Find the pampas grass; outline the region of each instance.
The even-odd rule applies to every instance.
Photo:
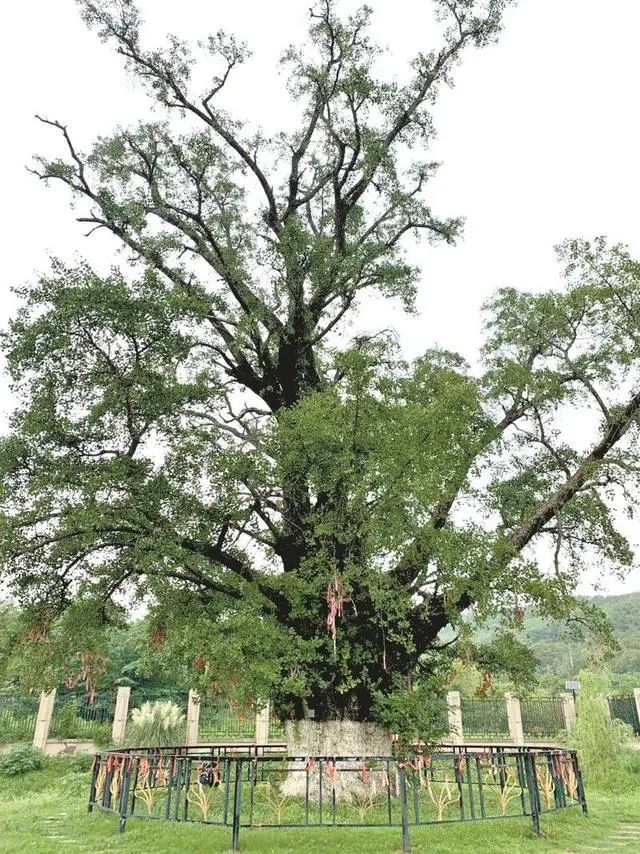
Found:
[[[169,701],[144,702],[141,707],[132,710],[130,723],[127,729],[127,740],[131,746],[146,747],[164,747],[182,744],[185,738],[185,716],[177,705]]]

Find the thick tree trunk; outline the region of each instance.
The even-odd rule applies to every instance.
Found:
[[[335,792],[336,801],[348,801],[371,790],[372,774],[367,767],[367,757],[391,756],[391,742],[387,732],[379,725],[374,723],[351,721],[336,721],[316,722],[305,720],[286,722],[287,754],[300,759],[290,763],[289,772],[283,784],[282,793],[287,796],[304,797],[307,791],[314,801],[319,800],[322,781],[323,802],[330,803]],[[317,757],[330,757],[329,761],[317,762]],[[345,761],[334,757],[350,757],[353,761]]]
[[[358,757],[391,755],[391,742],[385,729],[376,723],[352,721],[348,720],[315,722],[310,720],[290,721],[285,723],[287,749],[290,756],[305,757],[327,756],[332,757]]]

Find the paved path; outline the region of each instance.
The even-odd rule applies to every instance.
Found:
[[[591,846],[582,846],[576,850],[580,852],[593,851],[606,852],[619,851],[635,851],[640,852],[640,824],[625,823],[621,823],[616,828],[608,840]]]

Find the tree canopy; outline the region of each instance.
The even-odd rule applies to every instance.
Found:
[[[194,92],[192,50],[173,36],[165,48],[146,48],[139,12],[130,0],[80,1],[86,23],[115,48],[158,107],[160,118],[97,140],[90,153],[80,152],[66,126],[52,120],[66,151],[59,159],[38,158],[36,175],[69,186],[82,222],[116,236],[129,263],[101,276],[87,263],[71,266],[57,259],[37,283],[20,289],[21,307],[4,342],[19,406],[1,448],[4,574],[14,593],[37,608],[45,629],[65,610],[110,620],[126,600],[149,605],[156,639],[191,665],[202,689],[273,698],[283,716],[369,719],[383,701],[415,684],[437,680],[456,646],[439,637],[447,625],[463,632],[462,613],[501,614],[517,625],[524,602],[563,619],[589,619],[573,595],[585,562],[631,563],[631,548],[614,521],[622,505],[633,513],[638,459],[640,267],[623,247],[572,240],[558,249],[566,280],[565,290],[530,294],[503,288],[485,308],[486,338],[479,368],[470,368],[459,355],[434,348],[408,363],[390,334],[348,337],[345,322],[374,290],[411,308],[420,273],[405,260],[406,239],[455,240],[462,220],[438,218],[427,201],[435,164],[411,159],[428,151],[433,135],[430,107],[466,47],[482,47],[497,37],[506,1],[435,0],[441,45],[416,56],[404,85],[379,79],[367,8],[344,20],[330,0],[313,7],[308,45],[285,52],[291,97],[299,107],[299,130],[270,138],[251,132],[221,106],[228,78],[248,56],[245,46],[220,32],[202,44],[215,70],[206,91]]]

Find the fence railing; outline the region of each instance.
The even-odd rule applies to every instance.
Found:
[[[126,728],[133,709],[148,701],[167,700],[177,704],[185,716],[185,743],[194,744],[228,743],[283,744],[286,738],[285,725],[274,713],[269,703],[258,709],[244,710],[222,702],[200,697],[195,693],[169,692],[165,689],[121,688],[102,692],[90,700],[84,695],[66,690],[43,693],[39,702],[34,696],[21,696],[10,691],[0,691],[0,744],[33,739],[34,745],[45,751],[49,742],[75,739],[100,743],[125,744],[127,740]],[[556,697],[518,697],[512,694],[499,698],[462,697],[456,692],[449,692],[442,705],[442,719],[452,744],[460,745],[489,740],[516,745],[556,742],[572,729],[575,718],[575,705],[571,693]],[[640,689],[635,689],[633,696],[611,697],[608,702],[611,716],[625,721],[640,736]],[[52,752],[61,748],[51,745]]]
[[[231,739],[253,739],[256,731],[256,714],[254,709],[238,709],[226,702],[207,701],[206,699],[200,702],[199,725],[199,741],[215,741]]]
[[[636,735],[640,735],[640,705],[639,701],[640,697],[633,696],[608,697],[608,701],[611,717],[621,720],[630,726]]]
[[[21,696],[9,691],[2,691],[0,695],[0,744],[24,741],[29,741],[33,738],[39,706],[39,698],[32,696]]]
[[[116,697],[115,692],[111,691],[102,692],[92,697],[77,693],[56,691],[56,693],[49,733],[49,737],[55,739],[85,739],[108,743],[111,739]]]
[[[400,827],[404,852],[410,851],[410,827],[415,826],[529,816],[536,834],[540,833],[540,815],[574,806],[588,810],[576,752],[527,748],[509,749],[487,746],[480,750],[444,747],[409,758],[387,756],[365,757],[295,757],[237,756],[161,751],[106,751],[95,756],[89,800],[89,811],[96,807],[119,815],[121,832],[130,817],[200,823],[231,828],[232,851],[239,850],[240,828]]]
[[[461,705],[462,730],[465,738],[508,738],[510,731],[507,709],[504,698],[468,698],[462,697]]]
[[[562,697],[534,697],[532,698],[521,698],[520,703],[523,732],[525,737],[529,736],[542,738],[555,736],[567,728],[566,724]]]

